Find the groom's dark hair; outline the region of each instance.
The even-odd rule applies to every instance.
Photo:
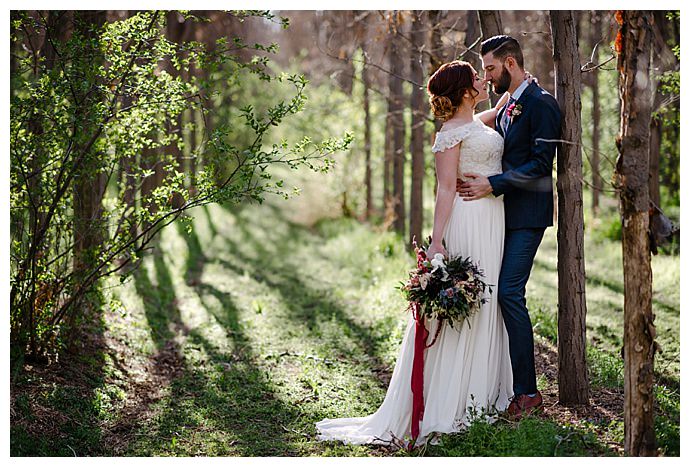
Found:
[[[492,51],[494,57],[498,60],[503,61],[509,56],[514,58],[520,68],[524,68],[524,62],[521,48],[517,40],[510,36],[506,35],[497,35],[486,40],[481,43],[481,55],[483,56]]]

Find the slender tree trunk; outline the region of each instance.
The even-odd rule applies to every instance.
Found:
[[[183,38],[185,31],[185,19],[176,11],[171,11],[167,14],[166,23],[166,35],[168,40],[175,44],[179,44]],[[184,154],[176,138],[172,142],[165,147],[165,155],[170,157],[177,165],[177,171],[184,172]],[[166,126],[168,135],[182,138],[182,113],[176,117],[168,119]],[[174,77],[180,76],[180,71],[175,68],[172,63],[172,57],[168,57],[165,62],[164,67],[169,74]],[[179,209],[184,203],[185,199],[181,193],[176,191],[171,200],[173,208]],[[163,172],[162,176],[163,178],[167,175]]]
[[[368,65],[368,58],[366,40],[362,42],[363,65],[362,71],[363,93],[364,127],[365,176],[364,178],[365,192],[365,216],[367,220],[371,219],[374,210],[373,205],[372,196],[371,146],[371,123],[370,100],[370,86],[371,88],[370,71]]]
[[[622,236],[624,280],[624,398],[625,454],[632,456],[656,456],[656,443],[654,425],[654,354],[656,348],[654,318],[652,311],[652,278],[649,233],[649,137],[652,102],[649,83],[649,72],[652,32],[650,26],[652,11],[617,11],[620,20],[621,36],[618,66],[620,72],[619,89],[622,102],[620,132],[618,141],[619,155],[616,166],[616,180],[619,188],[622,225]]]
[[[431,30],[430,49],[430,64],[429,75],[433,74],[447,59],[442,40],[442,25],[445,15],[444,11],[440,10],[431,10],[428,14],[430,30]]]
[[[136,178],[133,174],[138,162],[137,155],[132,155],[121,160],[120,165],[122,169],[122,181],[124,185],[124,189],[123,200],[127,206],[132,208],[133,213],[132,219],[138,210],[136,197],[137,193],[136,186]],[[121,99],[121,104],[122,108],[130,107],[133,103],[133,97],[126,89]],[[137,237],[138,232],[137,224],[131,223],[129,230],[129,235],[133,238]],[[128,10],[123,13],[123,18],[130,18],[134,12]]]
[[[77,277],[86,264],[93,260],[97,250],[103,239],[104,229],[102,218],[103,211],[101,202],[105,192],[106,174],[100,171],[100,154],[89,154],[75,179],[73,195],[74,225],[74,261],[73,266]],[[105,11],[85,11],[75,13],[76,27],[82,36],[90,38],[95,34],[97,29],[105,23]],[[97,50],[92,50],[90,44],[84,51],[91,56],[90,61],[99,54]],[[80,131],[84,134],[90,134],[90,128],[81,127]],[[85,109],[88,113],[91,109]]]
[[[558,314],[559,402],[567,406],[589,403],[589,389],[586,360],[586,322],[584,243],[584,227],[582,187],[581,118],[580,83],[580,63],[574,17],[571,11],[550,11],[556,81],[556,96],[563,115],[562,130],[562,139],[576,144],[560,144],[558,148],[557,166],[558,214],[558,289],[559,301]]]
[[[469,49],[479,38],[481,34],[481,30],[478,11],[474,10],[468,10],[466,16],[467,26],[466,24],[464,43],[465,47]],[[472,50],[467,52],[463,58],[463,59],[471,64],[477,71],[481,72],[481,62],[479,52],[479,46],[477,45]]]
[[[57,54],[53,44],[65,43],[68,35],[68,29],[66,25],[71,18],[70,13],[51,10],[47,12],[46,29],[42,38],[40,30],[32,28],[28,31],[25,40],[33,54],[33,69],[34,79],[37,83],[43,72],[50,73],[54,67]],[[45,242],[39,240],[39,234],[43,229],[47,218],[41,208],[46,203],[39,175],[28,178],[27,183],[27,191],[34,205],[29,208],[28,217],[28,243],[36,245],[36,252],[31,258],[29,267],[32,277],[36,277],[38,269],[38,258],[46,254]],[[31,296],[22,310],[19,337],[12,339],[13,343],[25,340],[24,331],[28,331],[29,354],[30,358],[38,357],[38,343],[36,337],[35,315],[43,310],[36,309],[36,281],[31,281]],[[28,123],[29,132],[35,140],[40,141],[45,129],[40,116],[33,114]],[[39,145],[28,164],[31,173],[40,174],[42,165],[44,161],[43,148]],[[20,226],[19,231],[23,236],[24,226]],[[43,59],[43,66],[38,66],[39,59]],[[24,237],[19,239],[24,242]]]
[[[387,103],[387,110],[385,122],[384,161],[383,179],[384,218],[392,217],[393,201],[392,174],[394,154],[393,149],[393,131],[394,107],[390,90],[388,88]]]
[[[413,86],[410,105],[412,113],[410,147],[412,161],[410,203],[410,228],[408,248],[412,246],[412,240],[416,238],[420,243],[422,239],[423,215],[423,182],[425,177],[424,168],[424,159],[425,125],[428,109],[425,99],[425,89],[419,86]],[[410,67],[412,81],[419,83],[424,83],[423,51],[425,47],[425,35],[426,25],[423,19],[424,12],[415,12],[412,24],[411,38],[412,48]]]
[[[430,45],[431,55],[429,63],[429,71],[428,76],[431,76],[446,60],[442,39],[442,22],[445,15],[442,10],[431,10],[428,15],[431,34]],[[441,129],[442,122],[435,118],[434,123],[436,133]],[[434,197],[436,196],[438,187],[438,181],[436,177],[434,177]],[[433,136],[435,139],[435,134]]]
[[[494,36],[503,34],[503,30],[500,11],[496,10],[478,10],[481,33],[483,40],[487,39]],[[501,96],[497,96],[492,89],[491,96],[491,105],[494,106]]]
[[[137,211],[136,188],[136,178],[133,173],[137,164],[137,156],[134,154],[121,159],[120,164],[122,171],[122,180],[124,188],[123,200],[127,207],[131,207],[135,215]],[[122,99],[121,103],[122,107],[128,107],[132,105],[133,101],[131,95],[125,94]],[[137,225],[133,222],[130,226],[129,233],[132,238],[136,237],[137,233]]]
[[[592,173],[592,208],[594,216],[598,214],[600,202],[600,194],[603,188],[602,178],[600,172],[600,107],[599,76],[598,67],[591,72],[592,106],[592,156],[590,162]],[[603,44],[602,21],[601,15],[596,11],[592,11],[590,29],[591,33],[590,38],[590,43],[592,48],[597,47],[593,60],[595,64],[598,63],[599,49]]]
[[[197,164],[196,158],[198,141],[197,143],[197,110],[191,107],[188,111],[188,117],[191,124],[189,131],[189,151],[188,166],[190,190],[195,190],[196,182],[196,168]]]
[[[389,77],[389,86],[391,103],[390,114],[392,118],[392,125],[393,131],[392,140],[393,146],[392,150],[393,156],[393,193],[392,197],[393,209],[395,216],[393,224],[395,231],[404,236],[405,225],[404,167],[405,159],[403,108],[403,92],[402,81],[399,77],[403,75],[404,70],[397,32],[397,28],[402,26],[397,21],[397,11],[394,11],[389,32],[390,44],[389,50],[391,63],[391,73]]]
[[[662,140],[663,124],[663,118],[659,115],[652,117],[650,123],[649,156],[649,192],[650,200],[659,208],[661,204],[660,195],[660,156]],[[658,80],[664,69],[661,55],[662,51],[653,47],[651,54],[651,65],[650,69],[651,91],[654,101],[653,100],[652,112],[656,111],[660,107],[663,95],[658,90]],[[659,42],[664,43],[663,38],[656,38],[655,44]],[[655,33],[661,28],[654,28]]]
[[[654,203],[657,207],[661,207],[660,180],[660,164],[663,123],[663,118],[659,116],[651,118],[650,123],[649,154],[649,191],[650,201]],[[654,97],[653,109],[657,109],[660,105],[662,99],[661,95],[657,90],[655,77],[652,77],[652,93]]]
[[[466,51],[462,59],[470,63],[476,71],[483,75],[482,64],[479,53],[480,47],[479,42],[471,50],[470,47],[481,38],[481,30],[478,11],[474,10],[468,10],[466,16],[467,23],[465,33],[464,44],[466,48],[470,49]],[[490,101],[485,101],[478,104],[477,111],[487,110],[489,107]]]

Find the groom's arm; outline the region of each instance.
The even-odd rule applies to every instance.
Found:
[[[533,191],[551,191],[551,179],[546,177],[551,175],[557,143],[543,140],[559,140],[561,125],[561,113],[555,99],[548,94],[534,103],[536,108],[530,110],[530,122],[531,132],[530,136],[531,148],[529,159],[526,163],[513,169],[494,176],[488,177],[494,195],[498,196],[508,193],[516,188]]]

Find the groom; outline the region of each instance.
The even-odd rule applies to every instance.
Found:
[[[496,93],[500,95],[508,91],[511,97],[496,117],[496,130],[505,138],[502,162],[503,173],[488,177],[475,174],[464,174],[470,181],[458,184],[458,190],[465,200],[475,200],[490,194],[497,196],[504,195],[505,229],[504,252],[498,287],[498,297],[509,339],[509,349],[513,374],[514,397],[508,408],[508,414],[517,418],[542,406],[542,397],[536,385],[532,326],[526,305],[525,290],[536,253],[547,227],[553,225],[552,169],[556,146],[553,140],[560,138],[561,114],[555,98],[536,84],[524,79],[523,56],[519,43],[511,36],[502,35],[489,38],[481,44],[481,52],[486,81],[492,84]]]

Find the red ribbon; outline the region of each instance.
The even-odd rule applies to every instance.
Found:
[[[411,431],[412,441],[409,448],[412,448],[419,435],[419,428],[420,422],[423,418],[424,410],[423,388],[424,384],[424,351],[426,347],[426,341],[428,336],[428,332],[424,325],[424,318],[421,312],[419,303],[415,302],[411,304],[413,316],[416,322],[415,331],[414,354],[411,381],[411,388],[413,396],[412,410]]]

